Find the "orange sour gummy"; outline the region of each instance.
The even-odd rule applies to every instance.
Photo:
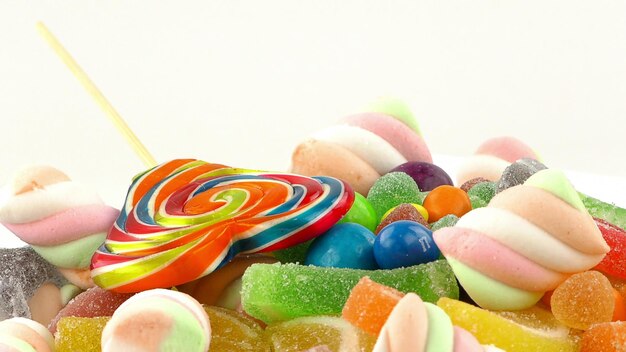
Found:
[[[430,223],[435,222],[446,215],[451,214],[460,217],[472,209],[471,203],[468,194],[460,188],[448,185],[441,185],[430,191],[424,200],[423,205],[428,212]]]
[[[582,334],[581,348],[580,352],[611,352],[626,351],[626,322],[612,322],[610,323],[603,323],[594,325]]]
[[[587,272],[578,273],[571,276],[555,289],[551,299],[551,306],[552,312],[556,318],[564,324],[570,327],[582,330],[586,330],[594,324],[611,321],[615,310],[615,302],[614,290],[609,280],[602,273],[595,271],[585,271]]]
[[[377,336],[395,306],[404,295],[404,294],[390,287],[375,282],[367,277],[363,277],[353,288],[342,310],[342,317],[349,322],[372,335]]]

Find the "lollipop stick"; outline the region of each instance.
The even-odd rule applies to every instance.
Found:
[[[110,120],[116,127],[147,167],[154,167],[157,163],[153,157],[129,127],[120,115],[111,104],[68,52],[47,28],[42,22],[37,22],[37,28],[39,33],[48,43],[54,51],[66,65],[87,91],[102,109]]]

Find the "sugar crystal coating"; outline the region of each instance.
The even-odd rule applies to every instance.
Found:
[[[468,192],[471,188],[480,183],[485,182],[492,182],[482,177],[475,177],[477,178],[473,178],[463,183],[460,187],[460,188],[466,192]]]
[[[312,316],[310,317],[302,317],[287,321],[269,325],[265,331],[266,338],[270,343],[274,351],[295,352],[299,352],[311,349],[324,344],[331,351],[371,351],[375,342],[375,338],[349,323],[343,319],[338,317],[324,316]]]
[[[467,193],[470,199],[472,209],[474,209],[487,206],[490,200],[495,196],[496,192],[496,183],[488,181],[479,183],[472,187]]]
[[[460,218],[455,215],[451,214],[448,214],[430,225],[433,232],[445,227],[451,227],[455,225],[458,221],[459,219]]]
[[[427,227],[429,227],[428,223],[415,207],[410,204],[404,203],[395,207],[387,216],[383,218],[380,224],[376,227],[375,234],[377,234],[385,227],[391,223],[396,221],[403,220],[408,220],[417,222]]]
[[[426,264],[391,270],[362,270],[329,268],[288,264],[255,264],[248,268],[242,279],[242,302],[244,310],[250,315],[267,323],[286,320],[296,317],[318,315],[334,315],[339,314],[348,298],[350,291],[362,277],[368,276],[374,281],[394,288],[402,292],[416,292],[424,301],[435,302],[442,296],[458,298],[458,285],[450,267],[444,259]]]
[[[101,351],[101,339],[102,331],[107,323],[111,318],[107,316],[90,318],[84,317],[71,317],[67,316],[60,319],[57,325],[57,331],[55,335],[55,348],[56,352],[73,352],[77,351],[86,352],[97,352]]]
[[[50,282],[60,287],[68,282],[57,270],[53,265],[49,263],[38,254],[30,247],[21,247],[19,248],[0,248],[0,321],[12,317],[23,317],[30,318],[31,314],[28,305],[28,301],[39,287],[45,283]]]
[[[424,192],[426,191],[430,191],[441,185],[453,185],[453,182],[450,176],[440,167],[431,163],[419,161],[410,161],[400,165],[391,170],[391,172],[404,172],[413,178],[418,186],[420,191]]]
[[[617,352],[626,350],[626,322],[620,321],[621,322],[616,322],[595,324],[582,335],[581,346],[580,352]]]
[[[596,271],[588,271],[573,275],[556,288],[551,298],[551,306],[554,316],[565,325],[577,329],[586,330],[594,324],[611,321],[615,306],[615,301],[612,287],[610,281],[603,275]]]
[[[607,203],[579,192],[579,195],[583,203],[590,215],[594,217],[602,219],[619,227],[626,230],[626,209],[618,207],[614,204]]]
[[[124,302],[134,294],[122,294],[108,291],[98,287],[93,287],[77,296],[66,305],[51,322],[48,329],[54,334],[57,328],[57,324],[62,317],[87,317],[112,316],[116,309]]]
[[[386,211],[402,203],[414,203],[421,204],[420,199],[420,191],[414,180],[407,174],[400,172],[391,172],[380,177],[375,183],[370,190],[367,197],[375,210],[379,218],[382,218]]]
[[[233,351],[248,352],[255,352],[270,351],[269,345],[263,337],[263,330],[258,323],[238,312],[223,308],[211,306],[205,306],[204,308],[208,315],[211,326],[211,339],[210,352],[228,352]]]
[[[496,192],[498,193],[508,188],[522,184],[532,175],[541,170],[548,169],[545,165],[534,159],[524,158],[516,161],[506,168],[497,184]]]

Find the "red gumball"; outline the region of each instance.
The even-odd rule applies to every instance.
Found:
[[[626,279],[626,231],[617,226],[601,219],[595,218],[594,219],[606,242],[610,246],[610,250],[604,258],[594,269],[621,279]]]

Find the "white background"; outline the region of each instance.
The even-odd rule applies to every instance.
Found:
[[[576,188],[620,204],[626,203],[626,27],[626,3],[614,0],[504,1],[293,1],[89,1],[2,1],[0,7],[0,185],[24,164],[46,163],[66,171],[72,178],[95,187],[111,205],[120,206],[131,177],[145,167],[83,89],[35,31],[35,22],[42,19],[94,80],[159,162],[178,157],[193,157],[240,167],[285,170],[295,144],[314,131],[336,121],[343,115],[358,112],[371,100],[384,94],[403,98],[412,107],[431,150],[438,155],[468,156],[486,137],[515,135],[539,151],[547,165],[579,172],[605,175],[604,179],[584,176]]]

